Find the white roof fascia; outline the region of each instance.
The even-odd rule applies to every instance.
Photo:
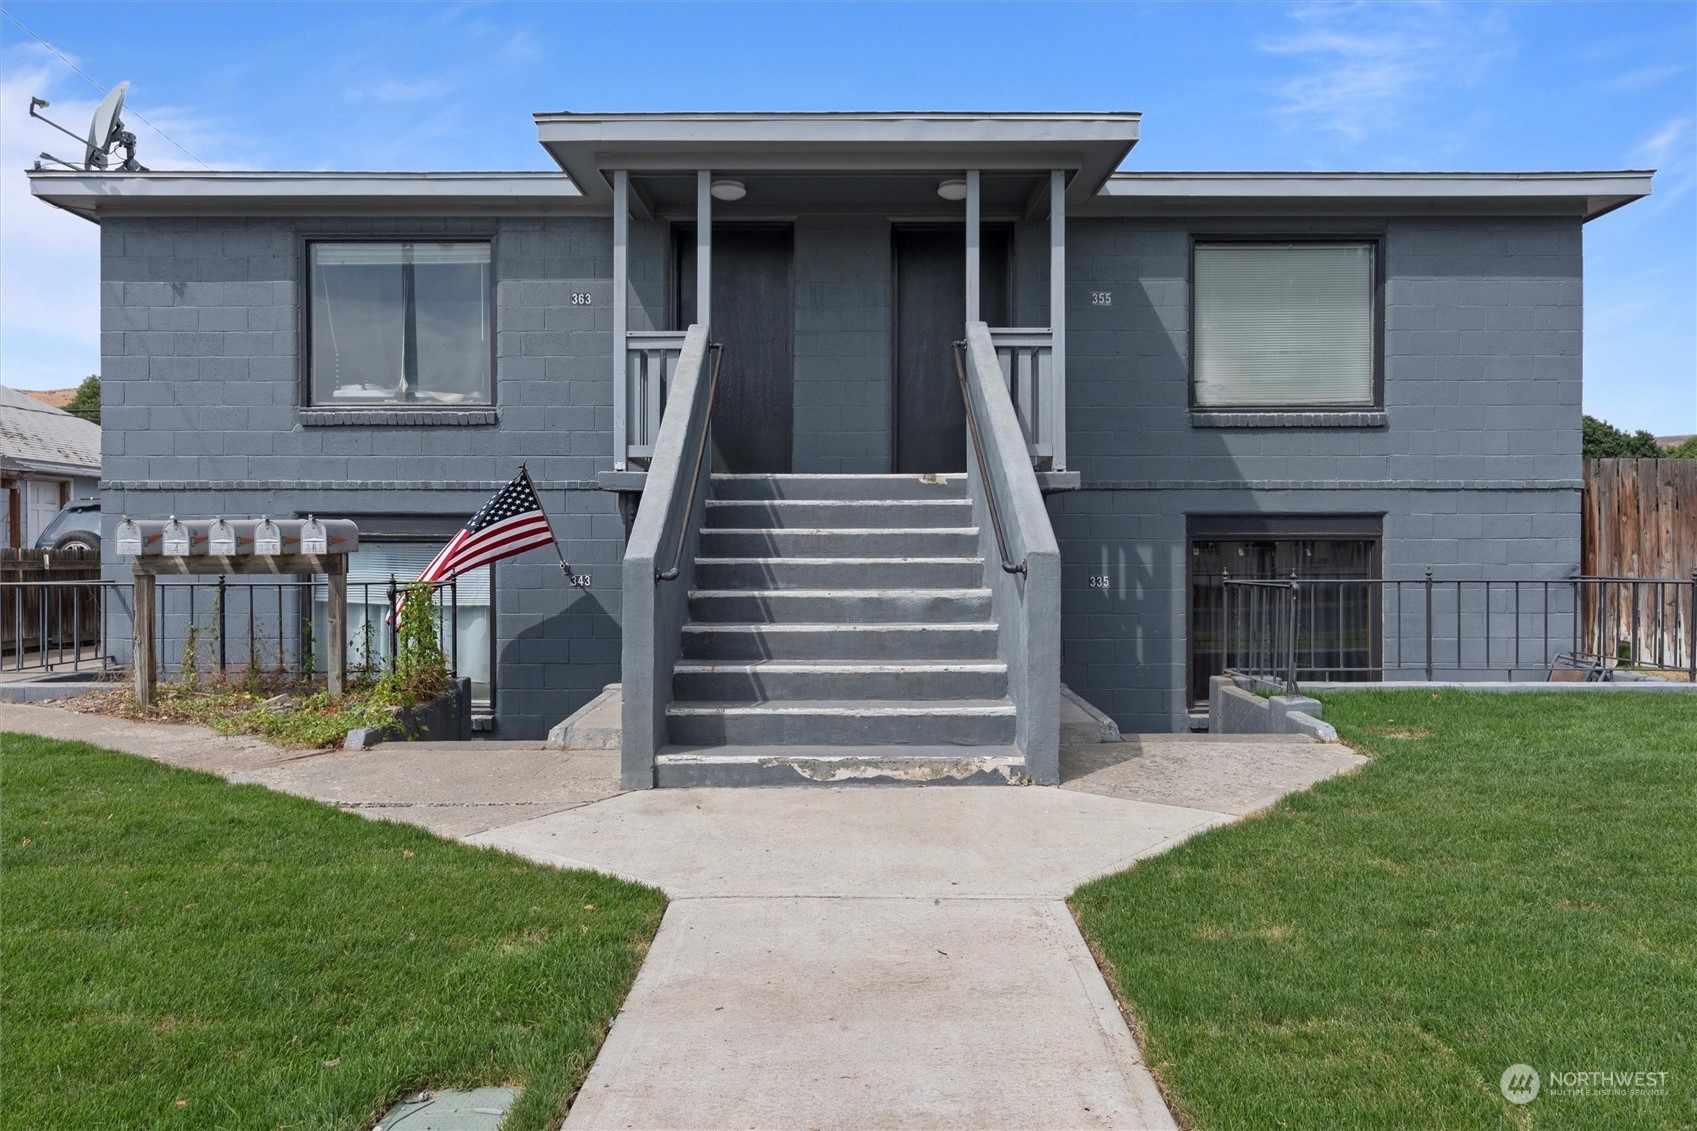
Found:
[[[1468,214],[1509,213],[1577,215],[1588,221],[1650,194],[1653,169],[1579,172],[1399,173],[1347,172],[1115,172],[1085,209],[1089,215],[1171,215],[1185,213],[1256,215],[1287,213],[1356,215],[1395,212]]]
[[[710,169],[733,171],[893,171],[956,172],[968,169],[1042,171],[1059,168],[1074,171],[1068,198],[1079,202],[1094,194],[1139,139],[1139,113],[971,113],[925,112],[599,114],[561,113],[535,114],[540,142],[591,199],[610,198],[610,171],[647,172]]]
[[[28,172],[32,193],[39,199],[94,221],[102,214],[163,216],[182,215],[231,215],[250,216],[331,214],[432,215],[491,215],[597,211],[568,178],[557,172],[444,172],[428,173],[259,171],[134,173],[36,170]]]

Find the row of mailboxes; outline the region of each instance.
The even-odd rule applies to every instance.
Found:
[[[309,555],[348,554],[358,550],[358,528],[353,521],[340,519],[320,520],[310,515],[305,519],[249,519],[179,520],[175,515],[167,520],[133,520],[125,515],[116,531],[116,552],[118,556],[162,555],[167,556]]]

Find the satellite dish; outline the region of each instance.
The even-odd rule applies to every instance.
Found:
[[[84,165],[88,169],[106,169],[108,164],[108,151],[118,139],[124,128],[120,116],[129,83],[125,81],[120,83],[109,92],[94,112],[87,140],[87,148]]]
[[[37,97],[31,99],[29,114],[83,144],[86,150],[80,170],[108,170],[114,150],[123,147],[124,157],[117,169],[126,172],[143,172],[148,171],[135,160],[136,139],[134,134],[124,129],[120,115],[129,84],[126,80],[109,92],[95,111],[86,140],[38,112],[51,104],[47,100]],[[80,169],[78,165],[43,152],[34,167],[41,169],[46,161],[74,171]]]

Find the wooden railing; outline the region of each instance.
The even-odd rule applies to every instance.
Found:
[[[646,468],[651,461],[665,407],[667,392],[671,385],[685,338],[685,331],[646,331],[627,333],[625,378],[615,402],[614,432],[621,440],[621,451],[615,454],[623,469],[632,464]]]
[[[1065,412],[1064,393],[1054,362],[1051,331],[1046,328],[990,328],[990,336],[1035,468],[1058,469],[1065,468]]]

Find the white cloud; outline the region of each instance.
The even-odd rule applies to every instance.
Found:
[[[389,79],[359,87],[351,88],[345,92],[347,100],[355,102],[368,100],[386,104],[406,103],[440,98],[454,90],[454,85],[435,79],[424,79],[410,82],[394,79]]]
[[[45,54],[20,47],[6,52],[6,64],[0,77],[0,262],[0,382],[13,387],[48,388],[72,386],[86,374],[99,371],[99,232],[96,226],[32,198],[25,172],[43,149],[74,160],[82,155],[72,141],[28,115],[31,96],[49,96],[53,104],[46,113],[73,131],[85,125],[99,98],[85,98],[59,76],[70,74]]]
[[[1666,123],[1663,127],[1637,147],[1635,154],[1643,157],[1652,167],[1659,168],[1668,164],[1680,154],[1682,148],[1681,144],[1691,125],[1689,119],[1677,118]]]
[[[1659,210],[1689,194],[1697,184],[1697,142],[1691,136],[1691,119],[1677,116],[1667,122],[1632,150],[1632,157],[1636,163],[1657,170],[1652,196],[1645,206],[1646,210]]]
[[[1452,88],[1477,81],[1489,63],[1507,52],[1503,23],[1494,10],[1437,3],[1385,4],[1307,4],[1289,12],[1298,29],[1260,44],[1263,52],[1291,59],[1299,69],[1277,86],[1277,111],[1301,129],[1328,129],[1350,143],[1400,128],[1424,89]]]
[[[1658,85],[1667,80],[1684,74],[1691,69],[1687,63],[1644,67],[1624,73],[1604,83],[1603,88],[1610,91],[1624,91],[1641,89]]]
[[[25,43],[0,51],[0,383],[21,388],[66,388],[100,368],[99,317],[99,227],[32,197],[26,173],[43,150],[74,161],[82,157],[76,142],[28,116],[31,96],[50,98],[49,117],[74,132],[85,129],[101,94],[38,45]],[[215,155],[233,150],[213,123],[192,113],[168,107],[148,107],[148,119],[195,154],[216,165]],[[124,117],[126,128],[138,136],[138,158],[152,168],[197,167],[193,161],[134,114],[134,89]]]

